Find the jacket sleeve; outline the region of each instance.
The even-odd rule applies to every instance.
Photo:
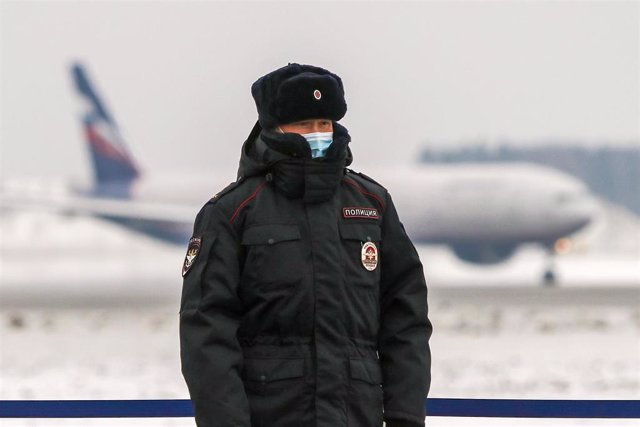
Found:
[[[180,307],[180,347],[182,372],[186,381],[194,408],[196,423],[198,427],[250,427],[249,404],[240,375],[242,368],[242,351],[236,336],[242,314],[242,307],[237,293],[240,267],[240,244],[236,231],[215,203],[207,203],[198,214],[194,227],[194,238],[201,238],[199,251],[183,279],[182,297]]]
[[[381,251],[380,327],[378,339],[378,348],[383,378],[384,410],[384,419],[388,426],[408,426],[423,427],[425,416],[425,402],[430,386],[431,377],[430,373],[431,357],[429,341],[432,331],[432,325],[428,318],[427,289],[422,266],[415,248],[404,230],[392,201],[391,196],[387,194],[387,205],[383,221]]]

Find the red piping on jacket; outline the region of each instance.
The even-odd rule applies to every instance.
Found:
[[[356,182],[349,179],[344,178],[343,181],[348,184],[352,186],[358,191],[363,194],[371,197],[375,199],[380,205],[382,209],[382,211],[385,211],[385,205],[380,197],[374,194],[370,193],[366,191],[357,183]]]
[[[244,200],[236,209],[230,219],[230,222],[233,223],[233,222],[239,213],[242,208],[243,207],[252,199],[259,193],[259,191],[268,183],[265,181],[258,186],[251,195]]]

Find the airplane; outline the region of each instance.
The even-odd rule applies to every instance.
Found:
[[[387,188],[392,196],[406,230],[414,243],[448,245],[459,259],[473,264],[495,264],[507,261],[521,244],[535,243],[541,245],[551,256],[543,278],[545,283],[554,284],[553,255],[567,237],[589,224],[597,213],[597,202],[581,181],[555,169],[526,163],[498,164],[417,165],[383,169],[377,165],[374,177]],[[214,179],[181,175],[180,179],[146,176],[130,153],[115,121],[91,83],[83,66],[77,63],[72,65],[71,71],[75,87],[84,105],[82,124],[93,166],[94,184],[90,189],[63,196],[30,196],[20,192],[3,195],[3,205],[15,207],[43,207],[79,214],[93,215],[172,244],[186,245],[191,233],[195,214],[206,200],[229,183],[231,174]]]

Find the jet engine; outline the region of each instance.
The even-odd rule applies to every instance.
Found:
[[[465,244],[458,244],[451,246],[456,256],[464,261],[476,264],[496,264],[505,261],[511,257],[517,247],[516,243],[469,243]]]

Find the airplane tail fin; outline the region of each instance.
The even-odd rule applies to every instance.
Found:
[[[92,159],[95,179],[98,187],[121,186],[127,186],[140,176],[140,172],[128,150],[116,123],[105,107],[88,78],[83,66],[77,63],[72,65],[72,74],[75,86],[83,102],[84,109],[82,119],[86,139]]]

